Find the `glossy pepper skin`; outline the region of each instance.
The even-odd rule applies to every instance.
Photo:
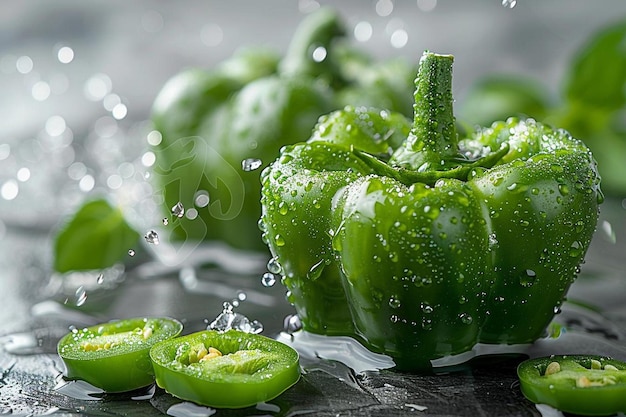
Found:
[[[467,138],[459,139],[455,128],[451,90],[452,56],[425,53],[420,61],[415,94],[415,115],[412,123],[394,112],[350,107],[321,119],[308,142],[285,147],[276,161],[262,173],[263,237],[282,269],[283,281],[306,331],[330,335],[351,335],[361,340],[369,349],[391,355],[400,370],[428,369],[432,359],[468,351],[477,343],[516,344],[537,340],[552,319],[576,275],[594,231],[602,197],[595,162],[586,145],[564,132],[530,120],[509,119],[478,130]]]
[[[152,116],[154,127],[161,134],[162,140],[155,148],[157,163],[153,172],[158,188],[163,190],[166,212],[179,201],[186,207],[193,207],[198,193],[209,194],[208,206],[196,206],[199,216],[196,220],[180,219],[175,230],[177,237],[223,241],[234,247],[246,249],[264,249],[257,224],[260,214],[260,194],[259,171],[247,172],[242,169],[242,160],[258,158],[265,166],[275,159],[282,145],[306,140],[320,115],[342,107],[347,102],[363,105],[381,103],[394,110],[410,114],[412,105],[411,90],[413,69],[403,61],[392,60],[374,64],[370,58],[341,42],[344,31],[343,22],[332,9],[323,8],[306,17],[295,34],[283,59],[263,49],[243,51],[211,70],[193,69],[184,71],[168,81],[155,100]]]

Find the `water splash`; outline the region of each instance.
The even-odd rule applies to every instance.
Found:
[[[104,394],[103,390],[81,380],[69,380],[61,376],[53,390],[54,391],[74,399],[86,401],[102,401]]]
[[[314,334],[303,331],[299,331],[292,334],[282,332],[277,339],[278,340],[294,348],[299,352],[301,359],[308,361],[319,361],[319,359],[323,359],[340,362],[358,374],[368,371],[376,371],[395,367],[395,363],[390,356],[371,352],[354,339],[346,336],[326,336]]]
[[[228,302],[224,302],[223,307],[223,311],[207,326],[207,330],[216,330],[222,332],[230,330],[238,330],[247,333],[257,334],[263,332],[263,326],[258,320],[251,320],[244,315],[233,311],[234,308],[232,304]]]
[[[128,254],[130,257],[134,257],[136,253],[135,250],[131,249],[128,250]]]

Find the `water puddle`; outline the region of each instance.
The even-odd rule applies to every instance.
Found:
[[[502,345],[478,343],[469,351],[432,360],[431,364],[435,371],[444,371],[448,368],[464,364],[477,357],[490,355],[513,354],[527,355],[531,358],[556,354],[589,354],[606,355],[626,361],[626,349],[623,345],[624,336],[616,325],[597,311],[579,304],[566,302],[548,330],[548,334],[531,344]],[[345,336],[327,336],[308,333],[290,325],[296,316],[290,316],[285,319],[285,329],[276,339],[291,346],[299,352],[304,367],[313,369],[320,361],[320,359],[341,362],[357,374],[369,371],[377,371],[396,367],[393,359],[386,355],[371,352],[356,340]]]
[[[167,415],[175,417],[208,417],[213,415],[217,412],[215,409],[198,405],[188,402],[183,402],[171,406],[166,410]]]
[[[71,398],[83,401],[102,401],[104,398],[104,391],[84,381],[78,380],[68,380],[63,377],[60,377],[56,385],[52,390]]]

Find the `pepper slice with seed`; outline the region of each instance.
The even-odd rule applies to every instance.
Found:
[[[155,344],[150,353],[158,385],[174,396],[208,406],[220,408],[242,408],[275,398],[297,382],[300,376],[298,353],[290,347],[278,341],[259,335],[233,330],[222,332],[207,330]]]
[[[535,403],[547,404],[563,411],[583,415],[608,415],[626,411],[626,363],[606,357],[590,355],[575,355],[571,356],[552,356],[533,359],[522,362],[517,369],[521,390],[525,397]]]
[[[177,336],[182,330],[182,325],[179,321],[168,318],[132,318],[97,325],[73,331],[63,337],[58,343],[57,350],[66,367],[68,379],[81,379],[107,392],[122,392],[144,387],[154,382],[154,373],[150,361],[149,350],[156,343]]]

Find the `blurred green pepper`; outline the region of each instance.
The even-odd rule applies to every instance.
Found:
[[[534,122],[512,118],[479,130],[459,141],[452,110],[452,56],[424,53],[416,82],[414,121],[412,125],[402,115],[384,110],[349,108],[322,118],[309,141],[284,147],[279,158],[262,173],[262,196],[264,239],[282,270],[283,282],[306,330],[322,334],[355,336],[371,349],[391,355],[400,369],[427,369],[430,360],[471,350],[476,343],[526,344],[540,337],[557,310],[583,258],[594,231],[602,197],[595,162],[588,148],[565,132]]]
[[[409,115],[412,107],[411,94],[414,70],[402,61],[390,61],[378,64],[339,40],[345,31],[339,17],[332,9],[322,8],[305,18],[298,28],[284,57],[280,60],[274,54],[261,50],[246,50],[211,70],[191,69],[174,76],[163,88],[154,102],[152,121],[163,138],[156,148],[157,162],[154,173],[158,187],[163,189],[165,205],[168,210],[179,202],[198,211],[198,218],[191,220],[184,217],[176,224],[175,234],[179,239],[220,240],[234,247],[260,250],[263,246],[257,224],[260,214],[260,187],[258,173],[251,172],[274,160],[283,145],[305,140],[320,115],[344,106],[345,100],[362,105],[382,105]]]

